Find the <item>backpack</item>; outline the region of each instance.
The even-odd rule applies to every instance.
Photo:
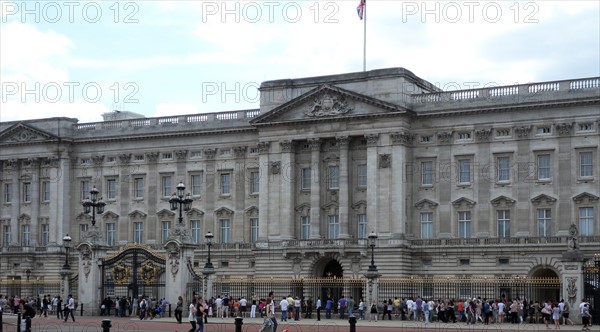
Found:
[[[24,306],[25,310],[25,316],[30,316],[28,317],[32,318],[36,317],[36,312],[31,305],[27,304]]]
[[[144,300],[143,302],[142,300],[141,309],[146,309],[146,301]]]

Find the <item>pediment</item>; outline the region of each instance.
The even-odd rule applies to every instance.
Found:
[[[20,215],[18,219],[20,221],[18,222],[23,222],[27,223],[30,222],[31,218],[29,214],[24,213]]]
[[[204,215],[204,211],[201,210],[196,208],[192,208],[188,213],[187,211],[187,215],[191,217],[202,217]]]
[[[351,208],[361,214],[366,214],[366,210],[367,204],[366,200],[361,200],[351,205]]]
[[[226,207],[222,207],[216,210],[215,209],[215,214],[220,217],[229,217],[233,215],[234,213],[234,211]]]
[[[322,206],[322,210],[327,212],[329,216],[330,215],[334,215],[338,214],[338,204],[334,202],[332,202]]]
[[[544,194],[541,194],[531,199],[532,204],[537,205],[544,204],[548,205],[549,204],[553,204],[557,199],[548,195]]]
[[[473,208],[476,203],[476,202],[472,200],[465,197],[462,197],[452,202],[452,205],[457,208],[463,206],[463,205],[469,208]]]
[[[310,213],[310,204],[306,203],[304,203],[300,205],[296,207],[295,206],[295,211],[301,215],[304,216],[308,216]]]
[[[257,117],[250,122],[254,125],[265,125],[277,123],[281,123],[305,121],[315,121],[347,118],[377,116],[388,115],[392,114],[399,115],[413,112],[404,107],[331,85],[321,85]]]
[[[27,125],[22,123],[17,123],[0,133],[0,140],[1,144],[22,144],[26,143],[49,142],[54,142],[58,140],[58,137],[52,134],[47,132]]]
[[[157,216],[160,218],[167,218],[165,217],[171,218],[175,216],[175,213],[172,211],[167,209],[163,209],[157,212]]]
[[[127,215],[132,219],[142,219],[146,218],[147,214],[144,213],[138,210],[135,210],[131,212]]]
[[[103,214],[102,215],[103,220],[117,220],[119,217],[120,216],[111,211],[108,211]]]
[[[516,201],[513,199],[503,195],[501,195],[494,199],[489,202],[495,207],[501,207],[499,206],[509,207],[513,206]]]
[[[577,204],[585,203],[589,203],[598,201],[600,198],[600,197],[594,195],[587,192],[584,192],[580,194],[573,197],[573,201]]]
[[[253,215],[257,216],[259,211],[259,209],[255,206],[249,206],[245,211],[245,213],[249,216],[253,216]]]
[[[438,206],[438,203],[435,202],[428,199],[423,199],[421,200],[415,204],[415,206],[418,210],[422,210],[423,208],[432,209],[433,209]]]

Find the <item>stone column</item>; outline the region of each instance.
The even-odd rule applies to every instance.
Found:
[[[40,188],[39,167],[40,161],[37,159],[30,159],[31,175],[31,217],[30,242],[30,246],[36,247],[38,243],[38,239],[40,238],[39,229],[40,195]]]
[[[281,226],[280,231],[281,240],[288,240],[296,238],[295,235],[295,226],[297,222],[295,215],[295,177],[296,173],[294,165],[295,161],[293,141],[287,140],[279,142],[281,150],[280,199],[280,222]]]
[[[176,303],[179,296],[187,298],[186,293],[187,285],[190,281],[191,274],[188,270],[188,267],[193,265],[194,247],[192,244],[183,243],[180,241],[175,239],[171,239],[165,243],[166,257],[165,294],[169,303]]]
[[[370,134],[366,135],[367,143],[367,220],[369,231],[373,231],[377,232],[378,220],[377,221],[378,213],[378,163],[377,165],[378,157],[378,150],[379,134]]]
[[[406,168],[405,162],[407,159],[407,145],[411,144],[414,136],[406,133],[394,133],[390,135],[393,144],[392,151],[392,206],[391,227],[392,237],[398,239],[404,239],[406,232],[407,217],[406,190],[407,183],[405,174]]]
[[[21,184],[19,178],[19,174],[20,170],[18,160],[10,160],[5,163],[7,172],[12,172],[12,190],[11,194],[12,202],[11,207],[10,230],[11,241],[10,245],[15,245],[19,244],[18,229],[19,224],[18,223],[19,209],[20,205],[19,203],[21,198],[20,195],[20,188]]]
[[[320,185],[320,154],[321,140],[318,138],[313,138],[308,140],[311,151],[311,180],[310,215],[310,239],[321,239],[321,217],[320,212],[321,208],[320,203],[321,203],[320,192],[321,194]]]
[[[259,142],[258,146],[259,152],[259,172],[260,176],[259,185],[259,241],[268,241],[269,220],[268,216],[269,206],[269,200],[270,196],[269,189],[269,142]]]
[[[339,239],[345,239],[349,238],[349,225],[351,221],[349,217],[349,208],[350,206],[349,201],[350,197],[349,184],[348,153],[349,139],[347,136],[337,137],[336,139],[340,154],[339,165],[339,214],[340,228]]]

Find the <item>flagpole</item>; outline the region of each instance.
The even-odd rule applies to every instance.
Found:
[[[366,2],[365,5],[363,7],[363,70],[365,73],[366,69],[366,23],[367,19],[366,8]]]

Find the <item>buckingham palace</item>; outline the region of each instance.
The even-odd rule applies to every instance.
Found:
[[[44,285],[57,280],[91,307],[107,295],[137,296],[158,288],[156,295],[174,302],[177,295],[187,295],[195,280],[210,281],[208,294],[227,292],[236,296],[236,286],[263,283],[270,279],[313,281],[321,279],[360,280],[375,266],[380,297],[402,296],[402,286],[392,286],[398,280],[420,283],[418,292],[435,296],[439,285],[468,280],[506,280],[507,286],[496,285],[489,296],[516,290],[509,285],[528,285],[523,280],[550,280],[542,296],[581,302],[586,299],[600,305],[598,282],[600,262],[600,77],[594,77],[450,91],[445,91],[401,67],[327,76],[267,81],[260,85],[260,108],[254,109],[149,118],[129,111],[104,113],[102,122],[80,123],[77,119],[63,117],[0,122],[0,281],[0,294],[26,291],[28,282]],[[475,283],[443,291],[454,297],[475,296]],[[262,289],[248,287],[247,296]],[[48,290],[28,289],[32,295]],[[368,288],[360,286],[358,296]]]

